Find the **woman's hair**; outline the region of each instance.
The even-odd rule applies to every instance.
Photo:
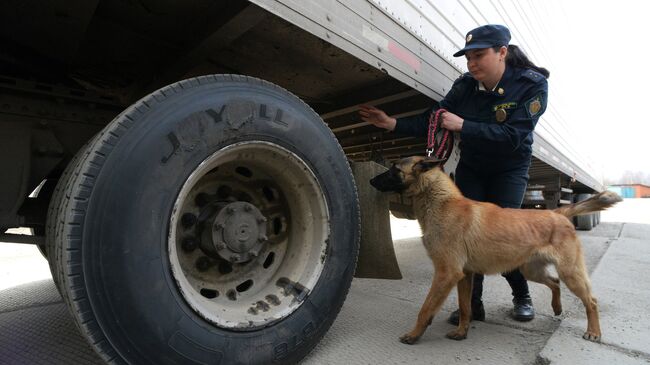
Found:
[[[545,68],[537,66],[529,60],[525,53],[516,45],[508,45],[508,53],[506,57],[506,62],[508,66],[516,67],[521,68],[529,68],[534,70],[540,73],[547,79],[551,73]],[[501,47],[497,46],[492,48],[498,52]]]

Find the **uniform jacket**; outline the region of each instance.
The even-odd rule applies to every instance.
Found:
[[[506,66],[503,77],[494,90],[479,90],[478,83],[468,72],[457,79],[443,100],[423,114],[398,119],[394,132],[399,134],[415,136],[426,136],[428,131],[428,122],[430,114],[440,108],[444,108],[464,119],[461,135],[461,161],[471,166],[483,169],[492,165],[496,168],[505,166],[516,167],[529,164],[532,153],[533,131],[540,116],[544,113],[547,104],[548,90],[547,80],[542,74],[530,69],[523,69]]]

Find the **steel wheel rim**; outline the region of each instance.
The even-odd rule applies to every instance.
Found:
[[[168,250],[172,274],[182,297],[195,313],[219,327],[235,330],[251,330],[267,326],[284,318],[300,307],[320,278],[326,258],[329,229],[329,217],[325,195],[312,170],[298,155],[274,143],[261,141],[248,141],[231,145],[216,152],[204,160],[189,176],[178,195],[171,215]]]

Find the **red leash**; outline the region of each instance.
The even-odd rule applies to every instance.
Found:
[[[436,111],[431,113],[429,120],[428,140],[426,149],[427,157],[431,157],[432,155],[438,159],[447,160],[451,154],[453,147],[453,133],[442,127],[439,116],[443,113],[448,111],[444,109],[439,109]],[[438,136],[442,133],[442,137]]]

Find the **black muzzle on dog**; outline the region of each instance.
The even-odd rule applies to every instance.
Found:
[[[383,173],[376,176],[370,180],[370,183],[373,187],[382,192],[401,192],[407,188],[403,183],[396,168],[392,167],[389,170]]]

